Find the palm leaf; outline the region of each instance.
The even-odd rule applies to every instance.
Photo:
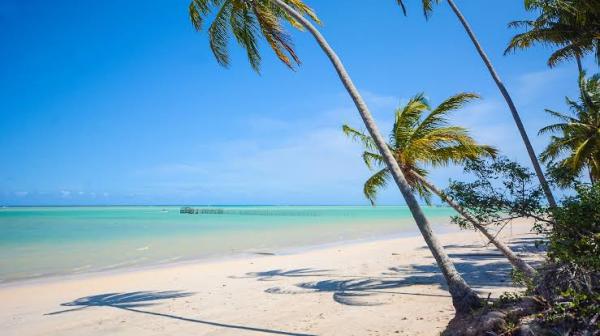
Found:
[[[427,19],[430,17],[433,10],[433,5],[439,3],[440,0],[423,0],[421,1],[422,5],[422,10],[425,17]],[[397,0],[397,2],[404,14],[405,15],[407,14],[407,10],[403,0]]]
[[[386,186],[388,181],[390,177],[389,169],[385,168],[372,175],[365,183],[363,189],[364,194],[366,198],[370,201],[373,206],[375,205],[376,198],[378,190]]]
[[[472,93],[460,93],[449,98],[444,101],[437,107],[422,121],[413,134],[413,137],[418,136],[445,125],[448,123],[446,116],[453,111],[462,108],[466,104],[471,101],[480,97],[476,94]]]
[[[361,155],[365,164],[369,169],[373,169],[375,167],[380,167],[385,166],[385,162],[383,158],[384,157],[379,154],[374,153],[366,151]]]
[[[393,146],[404,147],[411,137],[416,127],[424,112],[430,109],[429,104],[423,93],[421,93],[411,98],[405,106],[396,110],[396,117],[394,122],[392,135],[390,137]]]
[[[283,28],[282,22],[287,22],[293,27],[302,30],[302,26],[282,8],[270,0],[192,0],[188,8],[189,15],[191,23],[197,31],[201,30],[205,20],[214,10],[215,14],[213,21],[210,25],[208,31],[210,47],[218,63],[227,68],[230,62],[228,48],[229,35],[233,34],[237,41],[245,50],[249,61],[253,69],[259,73],[262,59],[258,45],[259,38],[264,38],[280,60],[287,66],[292,69],[301,63],[293,44],[291,38]],[[317,23],[321,23],[315,12],[301,0],[284,0],[287,4],[299,13],[308,17]]]
[[[371,150],[377,150],[377,148],[373,139],[369,136],[364,133],[357,130],[345,124],[342,127],[344,134],[356,141],[357,141],[361,142],[366,149]]]
[[[208,30],[210,47],[218,63],[225,67],[229,67],[229,56],[227,48],[228,40],[229,36],[228,25],[229,20],[228,19],[231,14],[233,4],[231,0],[225,0],[225,1],[216,15],[214,20]]]

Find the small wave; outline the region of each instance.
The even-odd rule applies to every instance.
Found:
[[[108,265],[103,267],[99,269],[100,271],[116,269],[117,268],[123,268],[121,267],[136,265],[143,261],[147,259],[148,258],[138,258],[136,259],[130,260],[117,263]]]
[[[87,264],[89,265],[86,265],[79,267],[74,268],[70,271],[74,272],[78,272],[88,269],[89,269],[93,266],[91,264]]]
[[[178,256],[174,257],[161,260],[157,263],[163,264],[164,263],[170,263],[179,260],[183,258],[183,256]]]

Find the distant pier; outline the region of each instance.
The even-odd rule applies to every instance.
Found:
[[[220,214],[224,214],[225,210],[224,209],[216,208],[200,208],[184,207],[180,209],[180,214],[213,214],[211,215]]]
[[[291,209],[259,209],[255,208],[249,209],[242,209],[236,208],[232,209],[222,208],[204,208],[182,207],[180,210],[180,214],[207,215],[243,215],[266,216],[281,216],[304,217],[314,217],[322,215],[316,211]]]

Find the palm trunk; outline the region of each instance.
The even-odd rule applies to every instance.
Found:
[[[475,308],[480,307],[481,303],[477,295],[468,285],[459,273],[432,231],[430,224],[421,209],[406,180],[380,132],[367,106],[351,79],[340,59],[325,39],[313,24],[289,6],[282,0],[272,0],[310,32],[332,63],[340,79],[354,102],[369,133],[374,140],[403,196],[422,235],[433,255],[446,280],[457,313],[466,313]]]
[[[578,68],[578,76],[581,76],[583,74],[584,70],[582,64],[581,59],[582,58],[578,55],[575,56],[577,66]]]
[[[525,145],[536,174],[550,206],[550,207],[555,208],[556,206],[556,202],[546,179],[541,168],[535,152],[531,144],[518,112],[511,97],[499,76],[496,72],[490,60],[475,36],[470,26],[456,5],[453,0],[446,0],[456,15],[466,31],[478,52],[507,103],[520,134]]]
[[[428,189],[439,197],[456,211],[464,218],[467,220],[489,240],[509,261],[515,268],[524,273],[528,277],[532,278],[536,275],[536,271],[522,259],[517,256],[509,247],[499,240],[483,225],[466,211],[464,208],[455,202],[442,191],[429,181],[415,172],[410,171],[410,174],[422,182],[426,187]]]

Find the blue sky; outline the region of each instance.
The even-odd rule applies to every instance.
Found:
[[[296,72],[288,71],[263,44],[264,68],[260,76],[252,71],[239,47],[231,43],[232,68],[220,68],[209,51],[206,35],[195,32],[187,19],[187,1],[29,1],[3,0],[0,4],[1,39],[0,96],[0,205],[73,204],[366,204],[360,189],[369,172],[361,162],[359,146],[345,138],[339,129],[342,122],[360,126],[358,115],[328,61],[307,33],[292,32],[303,66]],[[316,0],[308,1],[325,23],[321,30],[340,55],[384,132],[389,130],[394,108],[411,96],[423,90],[435,105],[452,94],[464,91],[478,92],[484,98],[454,115],[454,121],[470,128],[479,141],[498,146],[506,155],[527,165],[525,152],[506,106],[462,29],[446,4],[440,5],[428,23],[424,20],[415,0],[409,2],[409,17],[403,17],[392,0],[366,6],[364,0],[345,1],[342,8],[334,1]],[[515,32],[505,28],[510,20],[528,17],[520,1],[463,1],[459,3],[515,99],[538,152],[543,148],[545,139],[535,136],[539,128],[549,122],[543,108],[564,109],[564,95],[576,96],[576,65],[567,63],[551,70],[544,63],[550,51],[540,48],[503,57],[504,46]],[[461,169],[450,168],[433,172],[434,181],[445,187],[449,178],[461,178]],[[379,197],[382,204],[403,204],[398,191],[391,187]],[[592,59],[585,59],[588,68],[597,71]]]

